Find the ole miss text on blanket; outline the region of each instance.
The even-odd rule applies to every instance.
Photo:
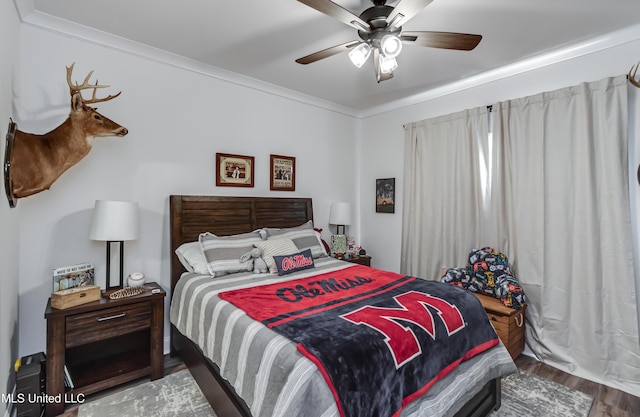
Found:
[[[376,416],[385,417],[398,415],[403,407],[427,391],[433,384],[446,375],[461,362],[498,344],[498,339],[479,302],[474,295],[461,288],[362,266],[356,265],[341,270],[299,279],[220,293],[220,297],[242,309],[251,317],[297,343],[298,349],[319,367],[333,393],[342,416],[353,417]]]

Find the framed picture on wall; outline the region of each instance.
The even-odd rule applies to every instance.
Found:
[[[270,189],[276,191],[295,191],[295,162],[296,158],[292,157],[272,154],[270,157]]]
[[[220,153],[216,153],[216,186],[254,187],[254,156],[248,156]]]
[[[395,178],[387,178],[385,179],[376,179],[376,212],[381,213],[395,213]]]

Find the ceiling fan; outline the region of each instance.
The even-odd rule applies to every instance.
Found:
[[[481,35],[447,32],[421,31],[402,31],[402,25],[421,11],[434,0],[402,0],[394,7],[386,5],[386,0],[372,0],[374,5],[364,11],[358,16],[339,5],[329,0],[297,0],[302,3],[342,22],[358,30],[358,34],[361,39],[348,42],[319,51],[296,60],[299,64],[309,64],[345,51],[349,50],[349,56],[353,64],[359,68],[365,63],[372,53],[377,82],[381,82],[392,78],[397,67],[396,58],[400,52],[403,44],[449,49],[469,51],[475,48],[482,39]]]

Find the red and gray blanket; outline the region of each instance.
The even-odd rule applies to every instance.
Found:
[[[430,387],[449,373],[460,363],[498,344],[498,339],[479,302],[474,295],[458,287],[362,266],[355,265],[345,269],[305,278],[219,293],[220,297],[245,311],[249,316],[297,343],[300,351],[317,365],[333,393],[341,415],[346,417],[379,416],[397,416],[406,405],[426,392]]]

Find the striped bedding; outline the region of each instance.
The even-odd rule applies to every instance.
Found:
[[[273,274],[261,274],[241,273],[215,278],[186,272],[175,286],[170,312],[171,323],[184,335],[197,344],[206,356],[219,366],[222,377],[229,381],[246,403],[254,417],[296,417],[304,415],[310,417],[338,417],[339,413],[332,394],[316,366],[298,351],[294,343],[257,322],[231,304],[220,299],[217,294],[224,291],[312,276],[316,274],[352,267],[353,264],[329,258],[315,259],[316,268],[281,277]],[[490,379],[515,372],[515,365],[504,347],[500,345],[461,364],[445,378],[436,384],[419,400],[412,403],[402,411],[401,417],[436,416],[451,416]]]

